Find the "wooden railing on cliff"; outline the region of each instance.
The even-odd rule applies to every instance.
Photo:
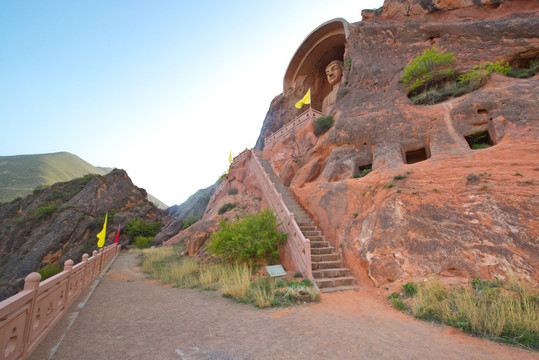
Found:
[[[261,151],[251,150],[253,156],[250,157],[250,167],[254,172],[268,201],[271,208],[277,215],[281,223],[283,230],[288,234],[286,244],[297,270],[301,272],[304,277],[313,280],[312,272],[310,239],[305,238],[295,220],[294,214],[289,211],[282,198],[282,195],[278,192],[260,163],[258,159],[261,158]]]
[[[264,146],[267,146],[289,134],[290,132],[294,131],[301,126],[306,122],[310,120],[315,120],[320,117],[325,115],[317,110],[310,108],[309,109],[297,117],[292,121],[281,128],[264,139]]]
[[[84,254],[81,262],[74,266],[73,260],[67,260],[64,264],[64,271],[40,283],[41,275],[35,272],[30,274],[26,277],[23,291],[5,300],[0,303],[0,359],[4,360],[27,359],[67,310],[83,291],[87,287],[97,278],[105,266],[112,261],[115,255],[119,252],[120,246],[113,244],[102,249],[98,252],[94,250],[92,258]]]

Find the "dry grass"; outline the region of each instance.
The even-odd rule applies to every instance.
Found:
[[[426,285],[419,287],[418,293],[412,300],[412,309],[413,315],[421,319],[434,320],[459,328],[467,332],[500,340],[513,344],[520,344],[532,348],[539,349],[539,294],[535,291],[516,281],[512,281],[507,284],[490,282],[481,282],[471,287],[461,287],[450,290],[446,290],[440,282],[434,281]]]
[[[245,298],[251,282],[250,278],[251,270],[246,264],[236,264],[229,266],[223,266],[220,275],[219,284],[224,296],[227,297],[231,297],[237,299]]]
[[[206,290],[222,290],[222,295],[244,303],[250,303],[259,308],[263,308],[271,306],[288,306],[305,302],[319,301],[319,294],[311,287],[309,281],[282,281],[276,284],[274,280],[268,277],[260,278],[256,280],[252,280],[252,270],[247,264],[220,264],[202,265],[190,258],[179,256],[180,251],[172,247],[162,247],[160,248],[139,250],[142,254],[142,269],[153,278],[160,279],[163,283],[172,284],[178,287],[200,287]]]

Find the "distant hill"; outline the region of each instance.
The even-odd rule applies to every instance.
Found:
[[[33,192],[35,188],[52,185],[56,183],[69,181],[83,176],[88,174],[105,175],[110,172],[113,168],[99,167],[94,166],[77,156],[68,152],[60,152],[56,153],[28,155],[4,156],[0,156],[0,203],[11,201],[19,197],[25,197]],[[152,196],[148,194],[150,201],[160,208],[166,209],[168,206]]]

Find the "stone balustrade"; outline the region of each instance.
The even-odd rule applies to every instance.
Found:
[[[313,280],[312,272],[310,240],[305,238],[294,218],[294,214],[289,211],[282,198],[282,195],[278,192],[260,163],[258,159],[262,154],[258,151],[253,151],[253,156],[250,157],[250,168],[254,171],[264,193],[270,205],[271,209],[275,212],[281,223],[282,230],[288,234],[286,244],[297,270],[301,272],[304,277]]]
[[[319,111],[309,108],[309,109],[297,117],[292,121],[281,128],[264,139],[264,147],[268,146],[272,143],[284,137],[301,126],[308,121],[311,120],[313,121],[318,118],[325,115]]]
[[[60,273],[41,282],[41,275],[35,271],[26,277],[23,291],[5,300],[0,303],[0,360],[27,359],[67,310],[83,291],[87,287],[98,277],[101,272],[120,250],[120,246],[113,244],[102,249],[98,252],[94,251],[91,257],[84,253],[81,262],[75,265],[72,260],[67,260],[64,264],[64,270]]]

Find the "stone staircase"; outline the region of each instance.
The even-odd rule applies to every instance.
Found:
[[[310,217],[305,211],[297,202],[289,190],[273,172],[269,163],[267,160],[259,160],[262,166],[277,190],[282,196],[283,201],[290,212],[294,213],[296,222],[305,237],[310,240],[311,248],[311,254],[312,272],[315,283],[322,292],[330,292],[343,290],[358,289],[354,278],[350,274],[350,270],[344,267],[339,255],[329,243],[315,225]]]

